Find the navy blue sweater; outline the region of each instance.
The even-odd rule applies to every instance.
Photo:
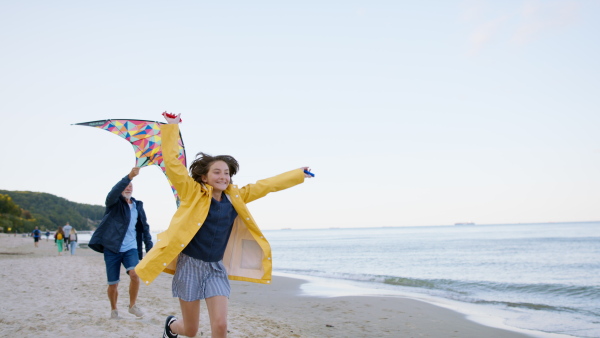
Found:
[[[183,253],[191,257],[207,262],[216,262],[222,259],[232,230],[232,226],[237,214],[231,203],[227,197],[223,195],[222,200],[218,201],[212,198],[208,215],[205,221],[194,237],[184,249]]]
[[[89,242],[89,247],[98,252],[103,253],[105,249],[115,253],[119,252],[129,225],[131,214],[130,207],[126,200],[122,195],[123,191],[131,181],[128,176],[124,176],[111,190],[108,194],[105,202],[106,208],[104,216]],[[136,237],[139,257],[142,253],[142,242],[144,242],[147,252],[151,249],[153,245],[149,228],[143,206],[143,202],[132,198],[135,203],[138,214],[138,218],[136,224]]]

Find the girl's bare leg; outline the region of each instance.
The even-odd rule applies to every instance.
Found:
[[[177,320],[171,324],[170,328],[172,332],[177,334],[181,334],[188,337],[194,337],[197,332],[199,327],[200,313],[200,300],[193,301],[189,302],[179,299],[182,313],[182,319]]]
[[[211,327],[211,337],[216,338],[227,337],[227,324],[228,302],[228,298],[224,296],[215,296],[206,299],[207,307],[208,309]]]

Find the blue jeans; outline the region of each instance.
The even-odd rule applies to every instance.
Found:
[[[123,252],[115,253],[109,250],[104,250],[104,259],[105,261],[108,285],[118,284],[120,280],[120,268],[121,264],[126,268],[127,273],[135,268],[139,261],[137,249],[133,249]]]
[[[72,241],[69,243],[71,255],[74,255],[76,250],[77,244],[77,242],[73,241]]]

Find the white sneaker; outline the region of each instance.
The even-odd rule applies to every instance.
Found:
[[[109,318],[114,319],[120,319],[118,312],[118,310],[111,310],[111,317]]]
[[[129,308],[129,313],[133,314],[137,317],[140,318],[142,318],[145,314],[135,303],[133,306]]]

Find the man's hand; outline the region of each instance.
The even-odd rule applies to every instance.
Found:
[[[132,169],[128,175],[128,176],[130,180],[134,180],[132,179],[139,174],[140,169],[139,167],[136,167],[132,168]]]

